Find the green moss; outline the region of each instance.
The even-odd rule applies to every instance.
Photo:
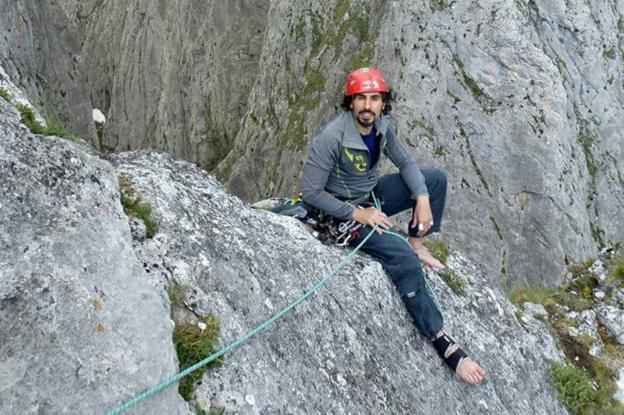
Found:
[[[325,88],[326,79],[322,71],[316,70],[311,70],[307,75],[307,80],[306,84],[303,89],[302,93],[305,97],[305,95],[310,95],[319,93]],[[314,108],[309,108],[305,107],[308,109],[312,109]]]
[[[476,80],[471,77],[466,71],[463,63],[458,56],[454,55],[453,60],[460,72],[463,81],[463,85],[470,91],[475,100],[481,104],[483,112],[487,114],[495,113],[496,107],[491,97],[481,89]]]
[[[437,260],[444,264],[446,264],[450,252],[447,245],[443,241],[439,239],[425,239],[424,244],[427,249]]]
[[[345,16],[349,10],[350,6],[350,0],[339,0],[336,4],[332,16],[332,20],[334,27],[339,27],[345,24],[343,21]]]
[[[350,18],[348,22],[358,36],[361,41],[365,41],[369,39],[369,27],[368,20],[358,15],[354,15],[354,16]]]
[[[503,240],[502,233],[495,219],[491,214],[489,217],[493,225],[495,230],[498,237],[501,241]]]
[[[298,42],[302,40],[305,34],[304,30],[305,28],[305,20],[302,18],[298,23],[293,29],[293,33],[296,41]]]
[[[11,102],[12,96],[7,90],[2,87],[0,87],[0,98],[1,98],[8,102]]]
[[[484,177],[477,163],[473,153],[472,148],[469,142],[468,140],[466,145],[469,157],[470,160],[473,166],[475,173],[484,187],[490,197],[494,197],[493,196],[489,188],[489,186]]]
[[[603,55],[606,58],[612,60],[616,59],[616,52],[615,47],[612,47],[604,52]]]
[[[554,363],[549,367],[550,383],[559,393],[559,397],[561,401],[568,410],[577,413],[585,411],[596,398],[596,394],[585,371],[569,365],[563,365],[558,363]]]
[[[430,4],[431,4],[431,9],[434,11],[440,11],[444,10],[447,6],[444,0],[432,0]]]
[[[603,248],[605,245],[605,232],[592,222],[589,223],[592,236],[592,237],[597,244],[599,248]]]
[[[317,17],[312,17],[312,45],[310,55],[311,58],[314,58],[318,56],[320,52],[323,45],[323,34],[321,30],[321,25]]]
[[[447,95],[453,99],[453,104],[455,105],[461,101],[461,99],[452,93],[448,90],[447,91]]]
[[[458,56],[454,55],[453,60],[457,66],[460,70],[465,86],[469,89],[477,101],[481,101],[480,100],[488,95],[479,87],[477,82],[471,77],[466,73],[465,68],[463,63]]]
[[[447,270],[440,273],[440,276],[454,293],[458,295],[463,295],[465,292],[465,283],[463,279],[450,270]]]
[[[350,68],[360,68],[373,66],[374,55],[375,51],[372,43],[368,43],[365,47],[360,50],[354,57],[350,64]]]
[[[214,316],[208,316],[202,320],[207,327],[203,332],[196,324],[182,324],[176,325],[173,335],[173,339],[179,362],[181,371],[208,357],[217,350],[220,327],[219,320]],[[222,359],[219,358],[196,370],[181,380],[178,389],[181,396],[188,401],[192,398],[193,386],[200,379],[207,368],[216,366],[222,363]]]
[[[316,110],[319,106],[321,93],[325,89],[326,79],[322,71],[307,69],[305,73],[306,77],[304,86],[301,94],[299,94],[293,99],[289,101],[288,112],[288,122],[278,138],[278,144],[281,151],[287,148],[293,148],[298,151],[305,149],[307,142],[305,136],[305,113]]]
[[[584,120],[580,120],[580,126],[578,135],[577,139],[585,156],[587,168],[589,173],[593,179],[597,171],[596,164],[591,149],[596,139],[595,134],[590,130],[588,122]]]
[[[432,139],[436,136],[436,133],[432,126],[429,125],[424,119],[417,117],[410,122],[408,120],[408,127],[413,130],[414,128],[419,127],[423,130],[424,130],[426,134],[425,135],[427,138]]]
[[[158,229],[158,223],[152,215],[152,207],[146,203],[141,203],[141,196],[131,185],[130,181],[126,176],[120,175],[118,178],[121,195],[121,203],[126,214],[134,216],[143,221],[146,227],[146,238],[152,238]]]

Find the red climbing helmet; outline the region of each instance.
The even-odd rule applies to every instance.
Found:
[[[367,92],[389,92],[389,88],[383,77],[382,72],[375,68],[362,68],[354,70],[350,73],[347,79],[345,95],[352,96],[356,94]]]

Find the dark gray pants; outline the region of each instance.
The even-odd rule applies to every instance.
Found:
[[[398,237],[385,233],[380,235],[375,232],[368,240],[361,249],[381,262],[384,269],[391,277],[417,328],[422,335],[432,338],[442,328],[443,318],[434,301],[426,288],[424,276],[419,258],[405,241]],[[390,216],[415,207],[415,202],[411,197],[411,193],[398,173],[381,177],[374,191],[375,195],[381,202],[382,211]],[[439,231],[443,214],[446,196],[446,177],[442,171],[435,169],[422,169],[430,197],[430,203],[434,220],[434,224],[427,234]],[[351,246],[355,246],[373,230],[369,227],[364,227],[359,230],[359,237],[350,240]],[[416,236],[418,228],[410,228],[411,219],[408,225],[408,233],[412,236]]]

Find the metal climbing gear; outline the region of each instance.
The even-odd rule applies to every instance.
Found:
[[[336,239],[335,244],[342,247],[348,246],[350,241],[355,238],[359,237],[359,230],[363,225],[353,220],[347,222],[343,222],[339,224],[338,229],[339,234]]]

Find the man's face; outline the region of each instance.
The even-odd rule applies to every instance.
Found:
[[[354,96],[351,104],[353,115],[357,122],[363,127],[367,128],[373,126],[376,119],[378,119],[384,107],[383,99],[381,93],[377,92],[366,92]]]

